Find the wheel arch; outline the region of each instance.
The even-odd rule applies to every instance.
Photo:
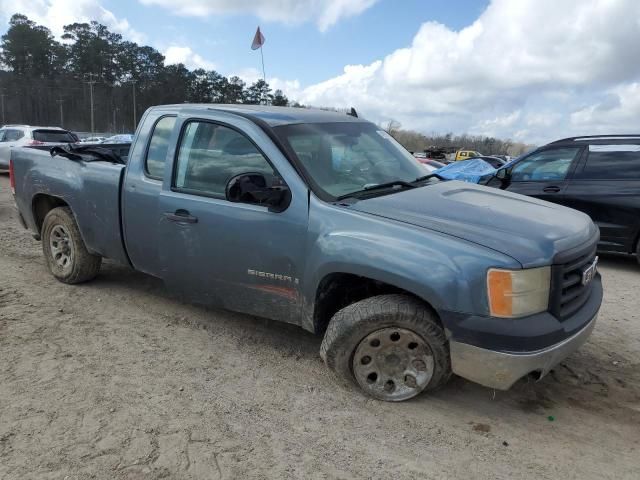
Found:
[[[38,193],[33,197],[31,206],[38,239],[41,237],[44,220],[48,213],[55,208],[62,207],[72,208],[63,198],[48,194]]]
[[[315,291],[312,318],[313,332],[317,334],[323,334],[333,316],[343,308],[366,298],[392,293],[403,294],[418,300],[431,310],[440,325],[442,324],[436,308],[434,299],[426,298],[422,295],[403,286],[399,286],[397,282],[387,282],[370,277],[347,272],[333,272],[325,275],[319,282]]]

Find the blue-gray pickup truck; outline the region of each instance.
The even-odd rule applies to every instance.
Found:
[[[443,385],[453,373],[491,388],[506,389],[525,375],[541,377],[587,340],[592,331],[602,299],[602,288],[597,266],[598,229],[586,215],[564,207],[515,194],[428,175],[412,156],[379,127],[356,116],[316,110],[240,105],[179,105],[151,107],[143,116],[126,161],[101,148],[69,146],[46,151],[30,148],[14,149],[10,162],[11,181],[21,222],[41,241],[48,269],[59,280],[73,285],[96,277],[104,257],[162,279],[168,288],[191,301],[296,324],[323,337],[320,354],[330,368],[375,398],[397,402]]]

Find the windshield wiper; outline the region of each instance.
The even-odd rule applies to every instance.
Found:
[[[413,184],[405,181],[398,180],[392,181],[384,183],[366,186],[364,187],[363,191],[368,191],[400,186],[407,188],[417,188]]]
[[[418,178],[412,183],[415,183],[430,179],[431,178],[437,178],[441,180],[443,180],[443,177],[436,173],[432,173]]]
[[[410,189],[416,188],[415,184],[405,181],[397,180],[379,184],[371,185],[365,187],[361,190],[354,191],[337,197],[337,200],[341,200],[350,197],[356,197],[377,190],[381,190],[396,187],[402,187]]]

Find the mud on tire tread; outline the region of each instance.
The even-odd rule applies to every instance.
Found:
[[[360,341],[373,331],[387,327],[403,327],[414,331],[427,341],[434,355],[434,373],[432,379],[423,391],[433,391],[446,383],[451,376],[451,368],[449,346],[443,329],[438,323],[434,312],[417,299],[407,295],[397,294],[387,294],[368,298],[350,305],[337,312],[331,320],[326,331],[321,345],[320,354],[326,365],[337,373],[341,378],[357,385],[351,369],[351,362],[353,354]]]
[[[94,255],[88,252],[81,236],[71,209],[67,207],[57,207],[48,212],[44,220],[42,230],[42,246],[45,259],[48,269],[55,278],[63,283],[74,284],[85,282],[94,279],[99,271],[102,259],[100,256]],[[63,225],[68,232],[73,242],[74,248],[74,256],[72,269],[66,273],[56,264],[51,253],[49,238],[51,231],[54,226],[59,224]]]

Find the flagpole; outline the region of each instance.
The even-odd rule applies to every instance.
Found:
[[[262,64],[263,76],[263,80],[266,84],[266,79],[264,63],[263,48],[262,44],[260,47],[260,48]]]

